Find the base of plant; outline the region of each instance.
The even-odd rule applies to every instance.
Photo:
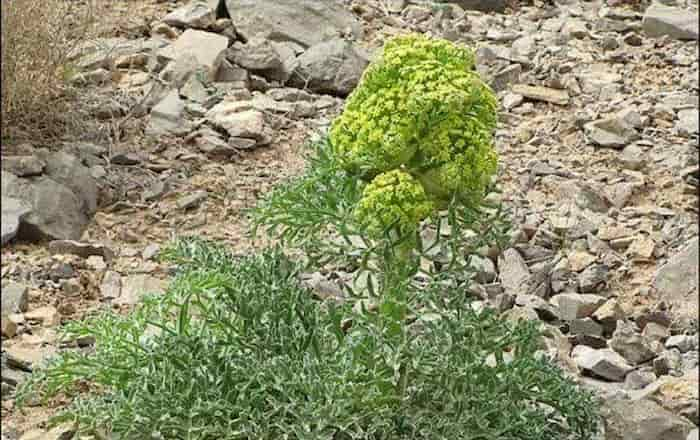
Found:
[[[507,324],[490,311],[475,312],[461,299],[436,287],[422,291],[419,317],[398,330],[400,339],[377,318],[384,314],[353,312],[352,306],[318,301],[299,282],[300,269],[278,250],[268,250],[259,255],[237,259],[220,247],[191,238],[177,242],[165,253],[180,269],[165,296],[150,298],[129,318],[108,314],[66,327],[66,338],[90,335],[96,339],[94,353],[66,352],[49,366],[35,374],[25,391],[40,389],[47,395],[73,391],[78,381],[88,380],[103,392],[77,396],[72,407],[57,420],[76,420],[81,432],[110,431],[118,438],[215,439],[326,439],[413,439],[455,439],[550,440],[591,438],[598,424],[593,396],[579,389],[557,368],[538,356],[539,334],[534,324]],[[349,317],[353,324],[348,330],[342,326]]]

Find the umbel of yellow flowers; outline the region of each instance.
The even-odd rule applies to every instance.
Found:
[[[363,197],[355,211],[356,218],[366,226],[369,233],[380,234],[388,225],[396,225],[403,234],[415,231],[421,221],[453,199],[467,205],[476,205],[484,198],[486,188],[497,167],[497,156],[492,144],[497,118],[497,101],[492,91],[481,79],[475,69],[473,51],[448,41],[418,35],[399,36],[386,43],[381,56],[367,68],[358,86],[348,99],[343,113],[334,122],[330,131],[330,141],[335,155],[347,170],[371,182],[363,190]]]

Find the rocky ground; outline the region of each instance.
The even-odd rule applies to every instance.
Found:
[[[302,143],[328,125],[386,37],[414,30],[474,46],[480,71],[499,94],[501,109],[497,142],[503,203],[513,212],[512,246],[500,253],[487,252],[474,259],[477,282],[470,294],[502,311],[507,319],[523,318],[544,321],[550,329],[553,355],[585,384],[599,391],[605,400],[607,440],[637,439],[682,440],[698,438],[698,113],[698,0],[667,0],[654,5],[620,0],[560,0],[549,2],[360,0],[346,1],[173,1],[141,0],[106,11],[117,16],[130,9],[138,18],[104,31],[104,38],[88,42],[74,57],[81,72],[72,80],[85,89],[83,99],[92,116],[80,138],[61,145],[19,145],[5,151],[2,160],[2,439],[68,439],[64,431],[44,431],[44,420],[65,402],[60,399],[19,412],[14,409],[13,392],[33,367],[58,350],[55,327],[103,307],[128,311],[145,291],[163,290],[169,271],[154,259],[163,245],[176,235],[194,234],[225,242],[242,253],[259,244],[248,238],[244,209],[282,179],[300,172]]]

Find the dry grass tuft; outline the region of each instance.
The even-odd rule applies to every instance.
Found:
[[[74,92],[67,82],[71,71],[68,61],[69,55],[89,34],[93,16],[93,0],[2,0],[2,41],[1,45],[2,63],[2,140],[12,142],[22,140],[50,139],[62,136],[71,117],[71,99]]]

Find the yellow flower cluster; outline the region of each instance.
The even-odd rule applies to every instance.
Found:
[[[433,39],[419,35],[397,37],[386,43],[382,55],[367,68],[359,85],[348,99],[343,114],[333,122],[330,133],[330,140],[337,158],[351,171],[368,180],[392,170],[400,169],[414,177],[438,208],[454,196],[464,203],[477,203],[484,195],[484,191],[497,166],[497,156],[493,147],[493,134],[495,129],[497,102],[493,93],[474,70],[474,57],[471,51],[445,40]],[[385,206],[377,209],[390,209]]]
[[[374,179],[365,192],[367,198],[357,210],[357,217],[374,228],[376,222],[386,220],[396,221],[401,213],[404,217],[400,222],[404,228],[410,222],[416,224],[428,215],[427,206],[436,209],[454,197],[467,204],[477,204],[497,167],[497,156],[493,146],[493,134],[495,130],[497,102],[493,93],[474,70],[474,57],[472,51],[445,40],[433,39],[420,35],[398,36],[385,44],[382,55],[367,68],[359,85],[348,99],[343,114],[332,123],[330,138],[334,153],[347,169],[367,180]],[[419,209],[411,210],[405,205],[410,200],[421,204]],[[414,191],[403,197],[396,196],[398,190]],[[386,185],[389,178],[401,183]],[[415,196],[419,194],[431,203]],[[381,194],[393,194],[372,196],[377,191]],[[392,202],[402,204],[396,208]]]
[[[369,234],[375,236],[381,235],[387,227],[393,227],[402,234],[408,234],[414,232],[421,220],[429,216],[434,209],[433,203],[428,199],[422,185],[408,173],[397,169],[377,175],[363,190],[363,196],[355,210],[355,215]]]

